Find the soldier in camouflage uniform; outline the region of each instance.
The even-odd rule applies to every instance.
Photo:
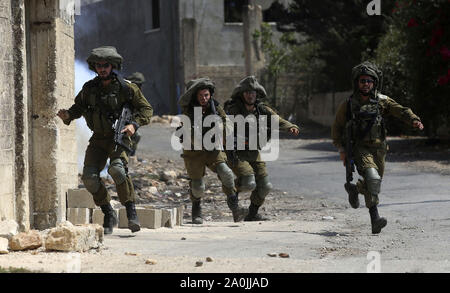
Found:
[[[146,80],[143,74],[139,72],[136,72],[126,77],[125,79],[137,85],[142,92],[142,87]]]
[[[124,78],[127,80],[137,85],[140,90],[142,91],[142,87],[146,80],[143,74],[139,72],[136,72]],[[130,156],[134,156],[136,152],[137,148],[137,146],[141,138],[141,136],[139,130],[136,130],[135,134],[132,137],[132,150],[129,155]]]
[[[256,221],[267,220],[267,218],[261,216],[258,211],[272,187],[272,185],[269,181],[266,164],[261,158],[259,149],[252,150],[248,149],[244,150],[238,150],[235,152],[237,159],[235,163],[229,162],[232,166],[233,171],[237,177],[237,188],[238,192],[251,192],[249,211],[244,221]],[[225,112],[229,115],[242,115],[244,118],[250,115],[254,115],[257,120],[262,115],[266,116],[269,122],[271,117],[275,115],[278,118],[280,130],[286,131],[296,136],[299,134],[299,127],[283,119],[272,109],[261,101],[267,96],[266,92],[263,86],[258,83],[257,79],[253,76],[248,76],[242,80],[234,90],[230,99],[225,104]],[[250,129],[246,129],[246,142],[249,141],[249,133]]]
[[[204,193],[205,187],[203,180],[205,173],[205,166],[217,174],[222,184],[222,188],[227,197],[227,204],[232,212],[234,221],[237,222],[242,220],[245,214],[245,210],[239,206],[236,190],[234,183],[234,176],[232,171],[228,166],[226,162],[226,156],[223,151],[217,149],[211,150],[206,150],[203,145],[201,150],[194,150],[194,108],[201,108],[202,115],[201,119],[202,123],[206,116],[211,115],[218,115],[221,119],[221,123],[226,124],[226,115],[219,103],[213,98],[215,87],[213,81],[208,78],[202,78],[190,81],[187,85],[187,92],[181,96],[179,103],[182,109],[183,114],[189,117],[192,126],[191,131],[192,142],[191,149],[183,149],[183,157],[188,175],[190,179],[190,196],[192,203],[192,222],[195,224],[203,224],[201,209],[201,199]],[[211,128],[202,127],[201,132],[201,140]]]
[[[82,89],[76,97],[75,102],[68,110],[62,109],[57,114],[67,126],[73,120],[84,117],[88,126],[93,132],[86,151],[82,179],[86,188],[93,196],[95,204],[101,208],[104,214],[104,234],[111,234],[114,226],[117,222],[117,217],[110,203],[110,197],[100,177],[100,172],[105,167],[108,157],[110,161],[108,172],[114,180],[120,201],[126,208],[129,229],[133,232],[139,231],[140,227],[135,208],[135,191],[127,169],[128,154],[121,146],[117,146],[114,141],[114,135],[113,122],[121,115],[122,107],[126,104],[131,105],[134,120],[121,131],[127,134],[127,144],[132,147],[132,140],[130,139],[140,126],[148,124],[153,113],[153,109],[136,85],[126,81],[114,72],[113,69],[121,70],[122,58],[114,47],[104,46],[93,50],[87,60],[90,69],[97,73],[97,77],[85,83]]]
[[[398,118],[412,127],[422,130],[423,126],[419,118],[408,108],[402,106],[389,97],[380,93],[382,81],[382,73],[373,63],[365,62],[354,67],[352,71],[352,83],[354,91],[350,98],[342,103],[338,108],[332,130],[333,143],[339,150],[341,159],[346,165],[346,142],[348,138],[352,148],[352,156],[358,172],[364,178],[358,180],[356,184],[346,183],[345,188],[349,195],[349,203],[354,208],[359,208],[358,193],[364,194],[366,206],[369,210],[373,234],[378,234],[387,223],[386,219],[379,216],[377,206],[380,202],[378,197],[385,166],[385,158],[388,147],[386,140],[386,132],[384,122],[384,116],[391,115]]]

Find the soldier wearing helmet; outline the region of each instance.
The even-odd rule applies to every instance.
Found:
[[[387,150],[385,122],[384,117],[391,115],[397,118],[414,128],[424,129],[419,117],[408,108],[402,106],[389,97],[381,94],[382,80],[382,72],[373,64],[369,62],[364,62],[352,68],[352,76],[353,94],[339,106],[332,127],[332,134],[333,143],[339,150],[341,159],[346,165],[346,159],[348,155],[353,158],[358,172],[362,177],[356,184],[346,183],[345,188],[349,196],[349,203],[355,209],[359,207],[358,195],[363,193],[366,206],[369,210],[373,235],[379,233],[387,225],[387,220],[378,214],[379,194],[385,166],[385,158]],[[351,154],[347,153],[346,144],[347,140],[351,145]]]
[[[86,188],[93,196],[95,204],[101,208],[104,214],[104,234],[111,234],[117,221],[117,217],[110,203],[110,197],[103,182],[100,177],[100,172],[105,167],[108,157],[110,161],[108,172],[114,181],[120,201],[126,208],[129,229],[133,232],[140,231],[140,225],[135,208],[135,193],[133,184],[128,172],[127,164],[129,155],[125,149],[115,144],[113,124],[120,115],[125,104],[130,105],[133,112],[133,121],[121,131],[127,134],[127,141],[132,149],[132,137],[140,126],[148,124],[153,113],[153,109],[136,85],[125,80],[112,70],[120,70],[123,60],[114,47],[106,46],[93,49],[87,60],[90,69],[97,73],[97,77],[85,83],[75,99],[75,103],[67,110],[62,108],[57,114],[67,126],[73,120],[84,117],[88,126],[93,132],[86,151],[82,179]]]
[[[255,149],[251,149],[249,144],[251,133],[258,132],[258,141],[259,137],[259,126],[256,126],[256,131],[248,126],[245,134],[246,150],[236,150],[236,161],[234,164],[230,159],[233,171],[236,175],[238,184],[237,188],[239,192],[251,192],[249,210],[244,221],[258,221],[269,220],[257,212],[263,204],[272,187],[268,175],[265,162],[261,159],[260,148]],[[245,119],[253,114],[259,124],[259,117],[267,117],[268,129],[270,135],[270,122],[272,116],[277,117],[280,130],[286,131],[295,136],[299,135],[299,127],[280,117],[276,112],[263,102],[267,95],[265,89],[257,80],[255,76],[247,76],[235,87],[229,100],[225,102],[225,110],[227,114],[236,116],[241,114]],[[237,140],[237,133],[235,130],[235,143]]]
[[[142,87],[146,80],[143,74],[139,72],[136,72],[126,77],[126,81],[127,80],[135,84],[142,90]]]
[[[234,182],[234,176],[232,170],[228,167],[226,155],[219,149],[207,150],[203,145],[201,149],[195,149],[195,120],[203,121],[209,115],[217,115],[220,119],[222,124],[226,126],[227,120],[225,112],[219,104],[214,98],[215,86],[214,82],[210,79],[206,77],[190,81],[187,85],[187,90],[180,98],[179,103],[182,109],[182,113],[188,117],[193,127],[191,131],[191,149],[183,149],[182,155],[190,181],[190,196],[192,203],[192,224],[203,224],[201,208],[201,200],[204,194],[205,186],[203,179],[206,167],[215,172],[222,183],[222,188],[227,197],[227,204],[232,212],[234,222],[238,222],[242,220],[245,215],[245,210],[239,205]],[[206,127],[202,127],[201,132],[201,140],[211,128]],[[194,116],[196,107],[200,111],[196,113],[201,113],[201,117]]]

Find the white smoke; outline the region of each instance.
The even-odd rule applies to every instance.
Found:
[[[88,127],[84,118],[82,117],[76,120],[76,136],[78,153],[77,156],[78,166],[78,170],[79,174],[82,174],[85,154],[88,144],[88,142],[92,134],[92,132]],[[89,69],[87,63],[79,60],[75,60],[75,92],[79,93],[83,87],[84,83],[94,78],[97,75]],[[107,177],[106,167],[101,173],[101,177]]]

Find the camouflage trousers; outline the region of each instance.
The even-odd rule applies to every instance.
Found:
[[[215,173],[217,173],[216,169],[219,164],[227,162],[227,158],[224,152],[216,150],[212,151],[200,150],[183,150],[182,156],[184,160],[186,170],[190,179],[193,180],[197,180],[202,179],[205,175],[206,167]],[[228,188],[222,184],[222,189],[226,196],[235,194],[237,190]],[[191,200],[193,199],[191,193]]]
[[[255,205],[260,206],[265,202],[265,198],[260,197],[258,191],[261,187],[257,185],[262,182],[262,179],[268,176],[267,168],[266,167],[266,163],[261,159],[260,152],[256,150],[251,151],[238,151],[238,162],[234,166],[230,166],[237,177],[236,182],[237,191],[239,192],[240,179],[245,176],[255,175],[256,187],[252,192],[250,197],[250,201]]]
[[[110,159],[110,166],[108,170],[115,183],[117,192],[120,201],[124,206],[127,201],[135,202],[135,190],[131,179],[128,174],[128,154],[120,147],[116,149],[116,145],[111,137],[99,137],[98,135],[94,134],[91,138],[85,154],[83,174],[82,178],[84,182],[95,181],[99,184],[98,191],[94,193],[86,186],[93,196],[95,204],[99,206],[104,205],[109,203],[111,199],[106,188],[104,183],[100,177],[100,172],[105,168],[108,158]],[[117,180],[118,176],[115,175],[111,170],[113,163],[122,170],[121,179]]]
[[[375,168],[382,179],[385,167],[385,159],[388,148],[386,141],[380,145],[376,145],[372,146],[368,145],[356,145],[353,152],[355,164],[357,168],[358,173],[364,178],[366,170],[370,168]],[[365,179],[359,179],[356,185],[358,192],[364,195],[366,207],[370,208],[379,204],[379,199],[378,194],[372,194],[368,191]]]

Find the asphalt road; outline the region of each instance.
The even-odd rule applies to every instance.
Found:
[[[340,259],[344,263],[349,263],[358,258],[367,257],[367,253],[374,251],[382,254],[382,259],[390,265],[383,267],[384,271],[416,272],[441,271],[450,272],[450,250],[448,246],[450,238],[450,176],[419,170],[407,161],[387,155],[386,169],[382,184],[379,209],[381,216],[388,218],[388,225],[380,235],[374,236],[370,233],[369,215],[362,196],[360,196],[361,207],[355,210],[350,208],[343,185],[345,180],[345,170],[336,152],[329,139],[303,139],[300,135],[300,139],[280,139],[280,155],[278,160],[267,163],[271,181],[275,188],[288,194],[283,204],[292,205],[292,213],[298,218],[302,213],[309,214],[303,219],[321,221],[323,216],[329,215],[333,217],[329,227],[323,227],[318,234],[322,237],[324,247],[325,252],[321,254],[321,259],[328,256],[331,264]],[[167,138],[172,132],[171,128],[154,125],[141,130],[145,133],[140,147],[142,152],[148,151],[181,161],[178,152],[173,151]],[[343,266],[342,271],[353,271],[352,267]],[[335,267],[331,266],[328,271],[341,271]],[[306,257],[311,254],[305,252],[298,254]],[[267,206],[273,200],[269,196]],[[315,211],[312,215],[307,207]],[[279,222],[280,227],[285,225]],[[276,246],[276,241],[271,244]]]

